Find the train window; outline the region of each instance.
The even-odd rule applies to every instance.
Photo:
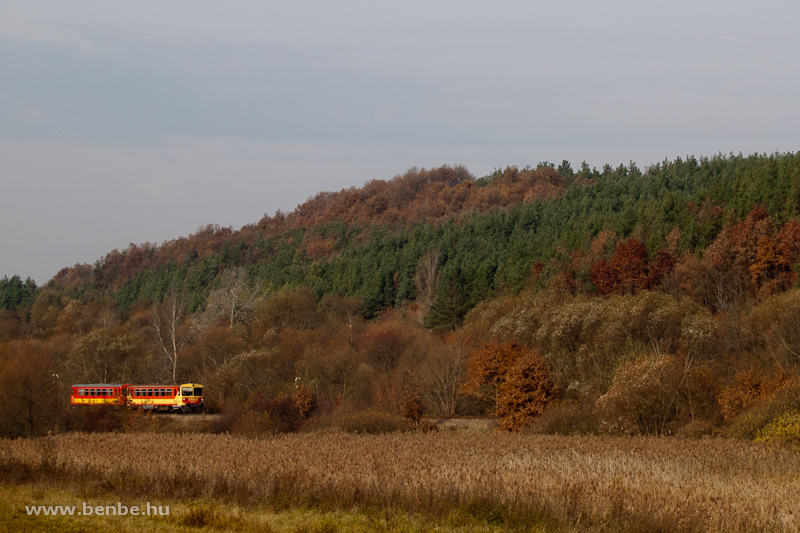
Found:
[[[193,391],[192,388],[188,387],[182,387],[181,390],[181,395],[184,396],[192,396]]]
[[[164,389],[160,389],[160,396],[165,397],[166,395],[166,390]]]
[[[201,396],[203,395],[203,391],[202,387],[197,387],[195,388],[194,389],[194,396]]]
[[[78,389],[78,396],[83,396],[84,394],[84,389]]]
[[[153,389],[148,389],[147,392],[148,396],[153,396]]]
[[[141,389],[135,389],[135,396],[137,397],[141,396]]]
[[[91,396],[95,396],[95,389],[89,389],[89,395]]]

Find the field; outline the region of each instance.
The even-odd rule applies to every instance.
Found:
[[[242,531],[424,531],[436,527],[443,531],[511,530],[556,531],[800,531],[800,454],[793,448],[773,448],[747,442],[717,439],[562,437],[452,432],[361,435],[332,432],[285,435],[260,439],[204,434],[70,434],[31,440],[0,441],[0,479],[3,483],[2,523],[29,524],[16,530],[32,529],[33,518],[23,516],[28,497],[53,505],[67,501],[155,501],[173,505],[173,516],[146,523],[146,530],[236,529]],[[83,521],[87,528],[103,529],[113,517],[95,523]],[[137,530],[136,524],[122,520],[121,530]]]

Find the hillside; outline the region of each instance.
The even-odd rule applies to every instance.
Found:
[[[290,393],[296,376],[302,376],[328,413],[344,408],[398,411],[401,399],[417,391],[429,412],[491,412],[486,394],[463,392],[474,356],[488,345],[513,343],[542,357],[553,380],[552,400],[565,409],[595,404],[611,392],[626,363],[675,393],[664,409],[660,427],[635,424],[624,431],[662,432],[702,419],[708,428],[719,428],[793,381],[800,338],[792,332],[800,232],[800,156],[790,153],[667,160],[642,170],[635,165],[573,170],[568,162],[499,170],[478,180],[463,167],[411,170],[388,181],[374,180],[361,187],[317,195],[288,213],[280,212],[237,230],[209,226],[192,235],[156,245],[146,243],[112,251],[95,263],[65,268],[42,288],[15,278],[0,280],[0,338],[6,377],[27,369],[30,358],[71,380],[196,380],[210,384],[209,404],[223,410],[249,405]],[[455,360],[456,387],[442,397],[432,373]],[[34,432],[35,423],[11,420],[5,433]],[[735,390],[746,398],[726,411],[724,397]]]

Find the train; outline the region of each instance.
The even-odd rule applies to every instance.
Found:
[[[104,383],[72,385],[70,402],[72,406],[85,405],[107,405],[117,407],[125,406],[132,409],[140,409],[152,411],[182,412],[186,413],[203,411],[203,385],[195,383],[164,385]]]

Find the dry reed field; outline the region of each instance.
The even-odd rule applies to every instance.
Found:
[[[493,516],[515,517],[516,524],[537,524],[542,529],[580,531],[800,531],[800,454],[792,448],[772,448],[748,442],[709,439],[566,437],[509,434],[399,433],[372,436],[335,433],[284,435],[254,440],[226,435],[192,434],[70,434],[31,440],[0,441],[0,461],[3,483],[35,483],[112,492],[121,498],[145,495],[152,498],[196,499],[328,509],[379,508],[394,512],[414,512],[440,516],[459,511],[484,521]]]

